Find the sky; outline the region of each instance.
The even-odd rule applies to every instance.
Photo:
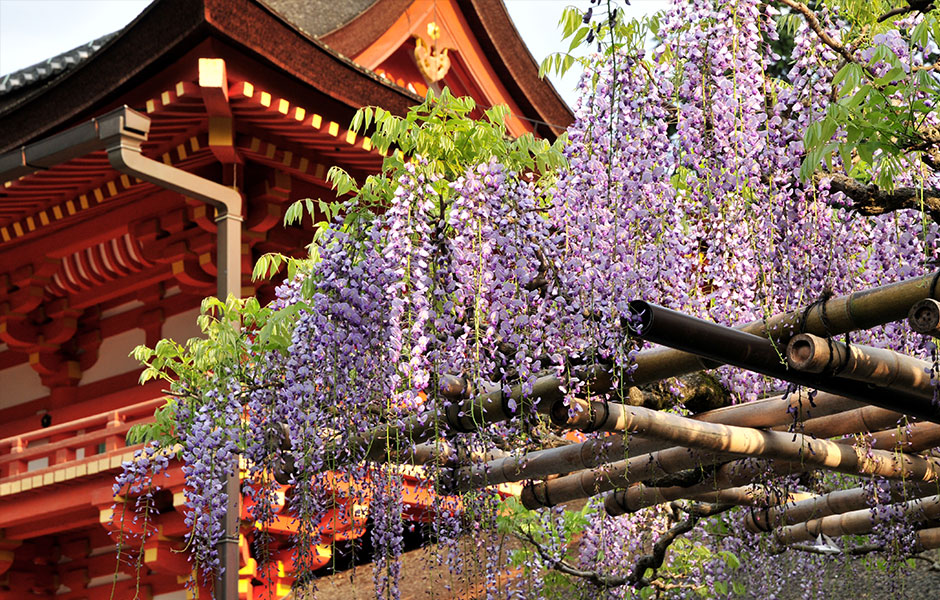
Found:
[[[151,0],[0,0],[0,75],[10,73],[86,43],[103,35],[122,28],[148,6]],[[566,6],[574,5],[584,9],[590,5],[589,0],[504,0],[517,28],[536,60],[540,62],[550,53],[567,49],[560,41],[559,17]],[[668,4],[668,0],[633,0],[627,10],[629,15],[638,16],[664,9]],[[563,80],[554,82],[556,88],[570,105],[574,107],[577,73],[572,72]]]

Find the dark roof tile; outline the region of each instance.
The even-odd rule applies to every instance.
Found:
[[[90,57],[109,41],[116,36],[118,32],[112,32],[97,39],[28,67],[0,77],[0,96],[6,95],[18,90],[24,89],[53,77],[77,66]]]
[[[317,37],[321,36],[344,25],[356,17],[377,1],[374,0],[261,0],[267,5],[310,36]]]

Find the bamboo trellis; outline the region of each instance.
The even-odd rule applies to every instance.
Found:
[[[506,394],[497,387],[476,386],[452,374],[440,377],[441,391],[450,401],[449,408],[362,434],[353,441],[373,460],[393,460],[415,464],[439,463],[453,467],[449,489],[467,490],[509,482],[525,482],[519,495],[524,505],[535,509],[602,494],[607,513],[618,515],[678,499],[747,506],[742,526],[752,531],[770,531],[783,544],[800,544],[824,535],[868,533],[875,522],[868,507],[870,494],[862,487],[820,495],[810,491],[774,490],[758,483],[770,475],[797,475],[819,469],[866,477],[877,476],[898,481],[888,500],[899,504],[916,528],[917,549],[940,548],[940,529],[929,525],[940,516],[940,459],[925,451],[940,446],[940,415],[930,363],[894,352],[836,341],[833,336],[908,318],[913,331],[940,336],[939,273],[834,298],[733,329],[696,319],[639,300],[630,304],[637,317],[631,327],[634,336],[666,347],[637,353],[635,371],[629,376],[598,365],[575,373],[585,393],[572,401],[564,391],[571,382],[553,374],[541,375],[527,396],[519,385]],[[820,391],[812,401],[798,393],[713,410],[689,417],[621,403],[629,398],[614,382],[638,386],[726,364]],[[531,409],[562,430],[607,433],[560,447],[519,454],[459,452],[442,441],[427,443],[436,430],[471,431],[484,425],[504,421]],[[391,439],[408,439],[408,451],[391,452]],[[510,398],[520,409],[510,411]]]

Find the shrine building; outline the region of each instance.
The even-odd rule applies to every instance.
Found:
[[[202,299],[222,291],[271,300],[273,284],[250,281],[251,268],[260,255],[274,251],[301,257],[313,230],[281,225],[288,204],[302,198],[335,199],[325,174],[338,165],[360,180],[380,169],[383,157],[367,138],[347,129],[356,109],[373,104],[402,115],[432,90],[472,96],[480,108],[507,104],[509,131],[554,139],[572,120],[571,112],[548,82],[538,78],[538,69],[500,0],[157,0],[124,29],[0,79],[0,599],[101,600],[139,597],[160,600],[211,597],[207,589],[185,591],[192,569],[184,551],[183,478],[179,464],[171,466],[165,489],[154,498],[160,513],[150,525],[159,533],[119,562],[114,535],[141,526],[122,519],[123,505],[111,496],[115,476],[134,451],[124,440],[130,426],[150,420],[163,401],[161,381],[139,386],[140,365],[128,355],[134,347],[168,337],[181,342],[198,334],[196,319]],[[255,529],[242,510],[238,599],[285,598],[294,580],[289,549],[290,517],[274,525],[275,559],[263,574],[249,544]],[[340,506],[326,525],[319,549],[326,576],[345,568],[331,550],[366,534],[367,519]],[[429,500],[428,490],[406,484],[407,518],[420,521]]]

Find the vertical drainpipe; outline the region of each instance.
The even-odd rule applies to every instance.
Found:
[[[240,297],[241,283],[242,196],[237,190],[197,176],[182,170],[148,158],[141,154],[141,144],[147,136],[129,134],[125,122],[125,118],[144,117],[125,107],[127,113],[133,113],[111,121],[99,121],[99,137],[104,140],[109,162],[118,171],[213,206],[216,210],[217,238],[217,297],[224,302],[229,296]],[[218,546],[220,563],[223,570],[216,582],[215,592],[216,600],[238,600],[239,536],[241,497],[239,473],[239,457],[235,456],[231,471],[226,476],[223,486],[228,498],[223,528],[223,537]]]

